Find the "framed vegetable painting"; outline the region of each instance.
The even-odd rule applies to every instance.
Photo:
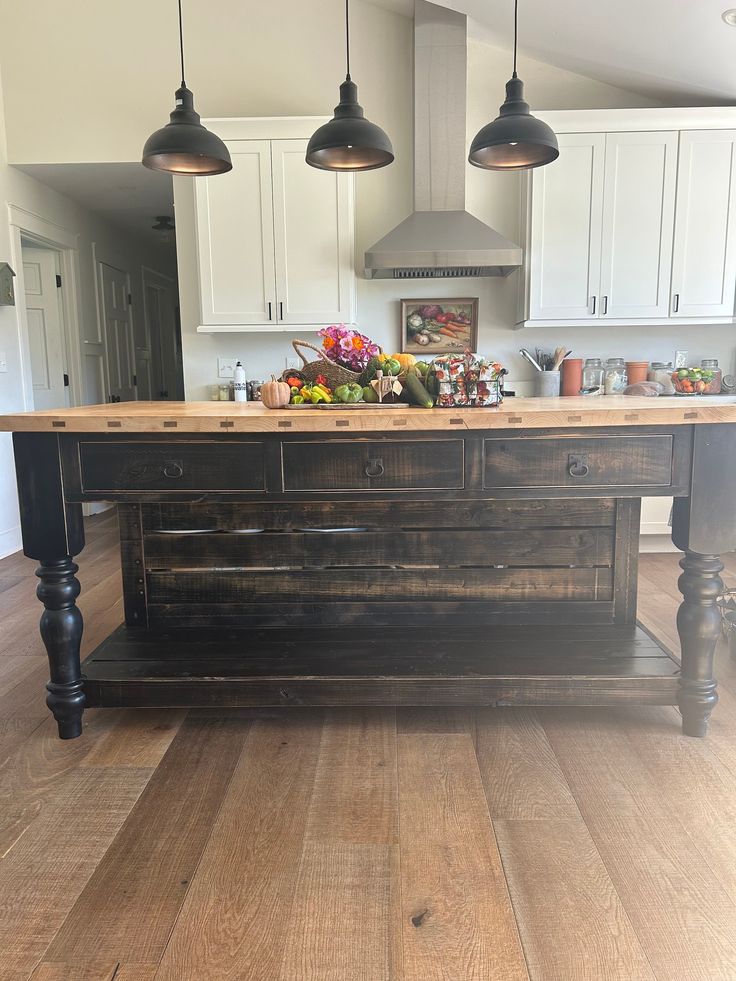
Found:
[[[468,349],[477,352],[478,330],[478,298],[441,300],[401,299],[402,334],[402,351],[407,353],[429,355],[464,351]]]

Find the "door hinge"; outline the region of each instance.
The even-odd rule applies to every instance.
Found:
[[[57,274],[56,277],[56,284],[57,288],[61,288],[62,284],[62,279],[61,275]]]
[[[63,379],[64,387],[69,387],[70,384],[69,375],[66,373],[63,374]]]

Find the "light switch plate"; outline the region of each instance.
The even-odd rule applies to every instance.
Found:
[[[0,372],[5,373],[7,372],[7,356],[5,352],[0,352]]]
[[[236,363],[238,359],[236,358],[218,357],[218,378],[223,379],[232,379],[234,376],[234,371]]]

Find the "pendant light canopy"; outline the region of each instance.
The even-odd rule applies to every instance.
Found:
[[[182,13],[181,0],[178,0],[180,53],[181,63],[181,85],[175,95],[175,109],[171,112],[169,123],[151,135],[144,146],[142,164],[150,169],[183,175],[204,176],[225,173],[233,169],[229,152],[222,140],[203,126],[200,121],[200,117],[194,108],[193,94],[187,87],[185,81]]]
[[[366,171],[380,168],[389,164],[395,159],[390,139],[382,129],[365,118],[363,109],[358,102],[357,87],[350,75],[349,0],[345,0],[346,56],[346,78],[340,87],[340,101],[334,112],[334,117],[315,132],[309,142],[306,155],[306,162],[315,168],[332,171]]]
[[[480,130],[472,142],[469,153],[469,162],[477,167],[494,170],[515,170],[530,169],[545,165],[555,160],[559,155],[558,143],[554,132],[547,124],[531,115],[528,103],[524,100],[523,83],[517,76],[518,0],[514,2],[514,46],[512,78],[506,83],[506,98],[498,117]]]

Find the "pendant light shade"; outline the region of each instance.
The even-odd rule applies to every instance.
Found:
[[[200,117],[194,108],[193,93],[187,88],[184,78],[183,34],[181,0],[178,0],[181,67],[182,84],[175,94],[175,107],[170,116],[170,122],[149,137],[143,149],[142,164],[150,169],[183,175],[206,176],[228,172],[233,168],[229,152],[222,140],[203,126],[200,121]]]
[[[481,129],[472,141],[468,158],[470,163],[480,168],[496,170],[513,170],[530,169],[545,165],[555,160],[559,155],[558,141],[553,131],[547,124],[531,115],[529,104],[524,100],[523,81],[518,78],[516,70],[517,48],[518,0],[515,0],[514,19],[514,56],[512,77],[506,84],[506,98],[500,109],[499,116]]]
[[[372,170],[386,166],[395,159],[390,139],[380,127],[365,118],[364,111],[358,102],[357,87],[350,77],[349,22],[348,0],[346,0],[345,11],[347,61],[346,80],[340,85],[340,101],[334,112],[334,117],[315,132],[309,142],[306,154],[306,162],[315,168],[332,171],[346,171],[351,172]]]

